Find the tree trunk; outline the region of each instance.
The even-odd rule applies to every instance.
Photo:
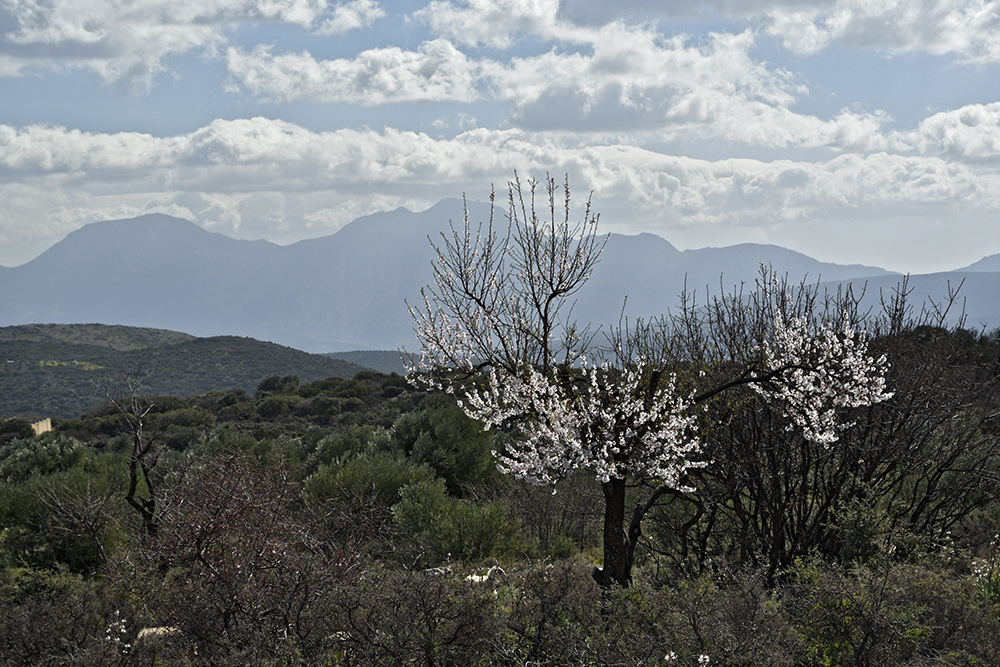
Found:
[[[616,584],[627,588],[631,583],[631,573],[634,551],[634,543],[626,536],[624,528],[625,515],[626,487],[625,478],[613,478],[602,484],[605,502],[604,529],[603,533],[604,551],[604,568],[594,568],[593,576],[599,585],[605,588],[609,588]]]

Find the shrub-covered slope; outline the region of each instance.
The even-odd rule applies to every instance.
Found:
[[[347,362],[253,339],[229,336],[198,338],[177,332],[120,326],[92,325],[26,325],[0,328],[0,416],[33,417],[76,417],[105,399],[106,389],[113,390],[121,373],[133,374],[141,368],[144,393],[183,397],[210,391],[237,388],[252,391],[262,379],[274,375],[297,375],[303,382],[334,377],[352,377],[363,368]]]

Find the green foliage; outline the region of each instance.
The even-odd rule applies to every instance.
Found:
[[[889,522],[884,512],[856,499],[849,502],[834,514],[834,521],[837,528],[837,541],[840,546],[839,558],[843,562],[850,562],[864,563],[883,553],[889,545]]]
[[[16,485],[4,484],[0,485],[0,564],[7,566],[22,565],[26,563],[40,563],[47,568],[54,565],[54,557],[50,550],[45,548],[44,541],[39,539],[43,527],[45,514],[43,505],[37,492],[38,486],[37,480]]]
[[[129,444],[114,406],[98,406],[81,419],[54,421],[56,432],[33,437],[22,419],[0,425],[0,664],[218,664],[605,664],[694,665],[706,654],[714,665],[1000,665],[1000,558],[993,540],[1000,511],[991,467],[996,420],[968,423],[976,409],[990,406],[988,392],[949,397],[930,385],[899,392],[915,422],[902,421],[887,406],[859,415],[838,450],[809,451],[752,410],[752,404],[726,404],[732,418],[704,432],[732,440],[731,458],[718,460],[756,473],[742,478],[699,470],[698,493],[665,496],[643,527],[643,538],[663,553],[639,552],[632,589],[601,591],[591,578],[593,547],[600,542],[601,491],[588,474],[566,478],[553,492],[496,474],[490,436],[463,415],[451,397],[413,391],[401,377],[362,372],[353,377],[314,379],[287,365],[244,388],[203,392],[186,400],[157,393],[143,427],[161,452],[153,478],[165,526],[157,544],[141,540],[141,528],[123,498]],[[789,569],[766,562],[766,542],[751,539],[742,553],[727,482],[744,494],[754,485],[798,491],[800,466],[811,460],[820,482],[800,495],[818,545]],[[995,372],[995,342],[927,329],[906,342],[923,353],[944,345],[955,354],[928,371],[921,362],[895,368],[958,384]],[[924,555],[942,540],[944,518],[925,521],[904,504],[933,485],[943,492],[964,492],[948,517],[955,539],[944,558]],[[890,445],[925,449],[918,470],[895,487],[879,485],[887,469],[869,465]],[[141,627],[177,624],[198,645],[179,641],[173,653],[126,652]],[[464,580],[466,573],[485,574],[484,559],[502,559],[505,576],[480,587]],[[455,570],[436,578],[413,571],[446,562]],[[942,475],[933,476],[936,452],[953,455]],[[949,417],[927,432],[917,429],[926,415]],[[771,456],[779,476],[748,464]],[[800,535],[789,529],[780,536],[789,543]]]
[[[74,438],[57,432],[50,432],[42,435],[14,441],[0,450],[0,479],[8,484],[16,484],[35,476],[41,476],[73,467],[88,455],[88,451],[82,443]]]
[[[59,465],[48,465],[45,470],[31,474],[15,483],[0,484],[0,561],[43,567],[64,566],[75,572],[92,572],[113,552],[127,540],[127,534],[122,523],[123,505],[121,491],[124,487],[124,462],[114,455],[95,455],[83,449],[83,456],[71,455],[60,459]]]
[[[318,431],[308,454],[308,459],[303,468],[304,474],[311,474],[321,465],[342,465],[349,460],[367,452],[382,450],[388,451],[389,435],[385,430],[372,426],[358,426],[336,431]]]
[[[1000,535],[990,543],[985,557],[977,559],[973,562],[972,571],[977,592],[1000,616]]]
[[[293,413],[296,405],[303,401],[300,397],[288,395],[276,395],[266,397],[257,404],[257,414],[264,420],[276,420],[289,415]]]
[[[844,569],[815,561],[799,562],[792,574],[784,600],[791,623],[803,642],[808,665],[857,665],[926,664],[928,660],[948,653],[950,664],[996,664],[1000,657],[1000,646],[994,634],[999,628],[985,607],[977,602],[974,582],[968,577],[943,570],[933,564],[912,564],[865,566]]]
[[[34,431],[29,420],[14,418],[0,420],[0,447],[12,440],[29,438],[34,435]]]
[[[304,481],[304,494],[310,502],[324,503],[332,500],[353,501],[364,499],[374,500],[378,505],[386,509],[399,502],[401,489],[415,482],[432,480],[435,474],[427,465],[417,463],[390,452],[376,451],[355,456],[343,464],[322,465]]]
[[[403,415],[393,426],[393,439],[395,446],[417,462],[426,462],[443,479],[450,494],[460,496],[470,488],[484,486],[497,478],[495,463],[492,453],[490,434],[484,432],[480,424],[470,419],[452,402],[442,406]]]
[[[26,568],[0,569],[0,663],[6,667],[63,664],[92,666],[120,664],[124,656],[120,644],[108,641],[109,616],[113,617],[98,582],[59,570],[42,570]]]
[[[467,500],[448,497],[443,479],[432,479],[408,484],[400,490],[400,502],[392,508],[393,518],[401,538],[409,543],[407,552],[432,565],[452,559],[476,562],[488,557],[505,558],[514,556],[520,547],[518,525],[508,519],[501,504],[478,505]]]
[[[293,393],[299,387],[299,380],[297,376],[293,375],[283,376],[272,376],[264,379],[257,385],[256,394],[258,398],[272,395]]]

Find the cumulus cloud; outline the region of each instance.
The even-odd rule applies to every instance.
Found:
[[[1000,158],[1000,102],[987,104],[976,104],[949,111],[937,113],[923,120],[913,132],[898,133],[895,143],[901,147],[915,149],[923,153],[937,154],[966,161],[995,161]]]
[[[938,55],[954,55],[964,62],[978,63],[1000,61],[1000,0],[879,0],[705,0],[701,2],[674,0],[621,0],[614,2],[593,2],[589,0],[540,0],[501,0],[495,4],[485,0],[435,0],[421,14],[435,30],[467,43],[501,47],[509,46],[520,33],[547,36],[572,34],[572,27],[593,28],[618,22],[735,19],[762,26],[796,54],[811,54],[838,43],[854,47],[878,49],[896,53],[920,51]]]
[[[249,53],[236,48],[228,49],[226,59],[231,78],[243,88],[257,95],[279,101],[302,99],[324,102],[346,102],[365,105],[410,101],[451,101],[468,102],[477,98],[476,81],[478,66],[443,38],[421,44],[416,52],[393,47],[368,50],[351,59],[317,60],[308,53],[273,55],[269,47],[259,46]]]
[[[6,15],[0,40],[0,74],[20,73],[32,66],[84,66],[96,72],[107,81],[125,81],[136,86],[148,88],[156,74],[166,69],[165,58],[193,51],[216,47],[226,42],[226,31],[240,24],[259,22],[279,22],[308,27],[321,18],[327,9],[327,0],[19,0],[5,0],[1,4]],[[342,14],[337,7],[330,21],[347,21],[352,12],[365,20],[374,20],[378,4],[362,1],[349,3]]]
[[[665,39],[653,30],[613,23],[593,31],[590,53],[552,51],[538,56],[512,59],[508,64],[484,63],[484,70],[493,82],[496,96],[510,106],[513,121],[523,127],[536,130],[649,131],[670,139],[713,138],[742,144],[776,146],[824,146],[838,149],[867,151],[883,149],[887,144],[880,128],[885,119],[880,115],[843,111],[830,121],[794,112],[789,108],[806,90],[788,71],[769,67],[751,56],[755,41],[752,32],[712,34],[701,44],[682,36]]]
[[[689,19],[738,18],[761,16],[770,11],[805,7],[830,6],[835,0],[702,0],[695,2],[684,0],[617,0],[613,2],[594,2],[590,0],[561,0],[559,8],[560,18],[582,25],[600,25],[619,20]]]
[[[322,34],[333,35],[345,33],[352,30],[371,26],[376,20],[385,16],[385,11],[376,0],[353,0],[345,4],[338,5],[333,9],[332,16],[324,20],[316,32]]]
[[[505,48],[511,46],[519,36],[532,35],[551,37],[558,33],[565,37],[565,28],[559,31],[556,20],[560,0],[461,0],[457,2],[449,0],[432,0],[428,5],[415,13],[414,17],[427,23],[433,31],[458,43],[471,46],[483,45],[495,48]]]
[[[466,0],[462,2],[436,0],[416,14],[438,33],[465,46],[511,47],[519,35],[530,35],[553,46],[542,54],[480,61],[480,72],[495,98],[508,105],[510,121],[516,126],[535,131],[560,131],[617,134],[640,134],[666,140],[721,140],[738,144],[775,147],[799,146],[864,151],[882,150],[888,145],[881,126],[888,120],[883,114],[844,110],[827,120],[793,111],[792,105],[809,91],[788,72],[755,58],[755,32],[715,33],[698,40],[682,35],[666,38],[656,26],[616,20],[595,26],[575,24],[559,13],[567,8],[555,0]],[[647,7],[662,12],[681,11],[669,3]],[[757,3],[760,8],[787,7],[787,2]],[[644,3],[627,2],[618,9],[625,12]]]
[[[922,2],[907,0],[885,0],[877,3],[866,0],[838,0],[831,6],[826,4],[789,8],[781,8],[768,12],[768,32],[780,38],[786,47],[799,54],[812,54],[835,42],[863,48],[874,48],[894,52],[922,51],[938,55],[952,54],[967,62],[1000,62],[1000,3],[996,0],[929,0]]]
[[[285,121],[256,118],[215,122],[190,133],[163,138],[131,133],[97,134],[56,127],[0,127],[0,196],[8,204],[0,214],[0,238],[29,234],[52,241],[83,222],[104,217],[124,217],[153,209],[179,211],[208,227],[250,238],[266,237],[281,243],[332,232],[348,221],[373,209],[405,205],[418,210],[446,197],[468,193],[471,198],[485,198],[490,183],[502,184],[516,168],[525,174],[568,174],[578,193],[591,190],[609,228],[621,231],[655,230],[670,239],[675,229],[727,227],[764,230],[824,218],[876,219],[883,216],[1000,213],[1000,174],[933,156],[905,156],[883,153],[842,155],[826,161],[701,160],[624,145],[584,146],[563,144],[547,136],[516,130],[474,129],[446,140],[394,129],[316,132]]]

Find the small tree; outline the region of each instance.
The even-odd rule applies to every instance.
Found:
[[[156,488],[151,474],[159,459],[160,452],[155,433],[149,430],[147,417],[154,408],[153,401],[142,396],[142,365],[140,361],[134,374],[122,372],[119,377],[120,385],[115,391],[109,386],[104,388],[106,397],[121,417],[123,425],[123,434],[128,437],[131,447],[129,454],[129,481],[125,499],[141,518],[144,534],[152,539],[156,539],[159,520],[156,504]],[[146,487],[144,496],[140,487]]]
[[[410,309],[421,348],[410,368],[418,382],[456,394],[467,415],[511,434],[496,454],[501,471],[538,483],[552,484],[575,470],[590,470],[601,484],[605,500],[603,568],[595,568],[594,577],[602,586],[629,585],[643,517],[666,490],[684,487],[687,470],[707,463],[699,458],[700,405],[738,387],[747,387],[774,403],[806,438],[830,444],[836,441],[838,408],[870,404],[887,398],[882,372],[885,360],[868,356],[866,339],[843,314],[838,321],[819,323],[793,310],[794,300],[780,281],[762,280],[762,293],[741,324],[755,338],[736,363],[722,363],[709,378],[684,351],[703,342],[707,331],[694,320],[680,320],[680,328],[667,318],[618,326],[598,345],[594,331],[572,320],[572,299],[589,278],[608,239],[597,235],[597,218],[588,199],[582,222],[571,223],[569,186],[546,180],[548,216],[540,218],[536,208],[537,183],[530,180],[525,190],[517,178],[509,184],[507,229],[494,225],[495,199],[492,195],[489,222],[473,226],[466,206],[464,225],[442,236],[443,244],[435,245],[434,284],[422,291],[422,304]],[[655,483],[647,500],[636,505],[626,528],[626,496],[629,480]]]

